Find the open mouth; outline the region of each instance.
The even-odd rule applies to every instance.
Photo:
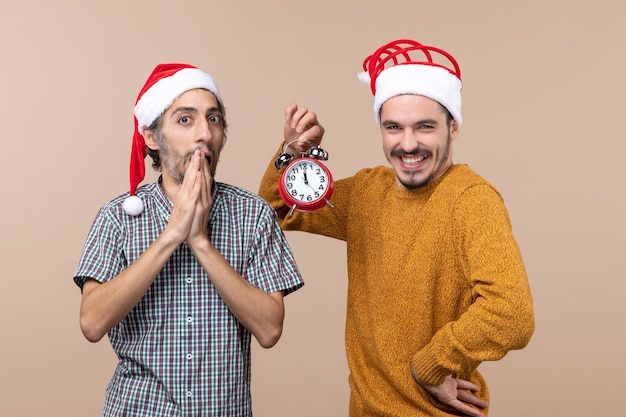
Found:
[[[427,159],[428,155],[426,154],[421,154],[417,155],[413,154],[405,154],[400,157],[400,159],[403,165],[409,167],[417,166]]]

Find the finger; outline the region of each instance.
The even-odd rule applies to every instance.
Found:
[[[198,198],[196,201],[197,204],[202,204],[205,199],[206,178],[208,169],[208,162],[206,156],[206,152],[198,149],[194,151],[193,162],[189,165],[194,165],[197,161],[197,169],[194,176],[197,179],[194,188],[198,187]],[[192,176],[194,173],[192,169]]]
[[[180,188],[179,194],[184,193],[188,193],[192,191],[196,183],[196,173],[199,172],[199,157],[197,149],[190,158],[185,171],[181,185],[181,190]]]
[[[211,192],[212,180],[211,169],[210,165],[206,159],[207,158],[202,158],[204,164],[201,169],[202,173],[202,179],[203,183],[202,190],[202,197],[203,203],[206,207],[210,204]]]
[[[295,128],[296,132],[301,133],[303,132],[312,126],[318,125],[317,116],[315,113],[305,108],[302,108],[295,114],[299,116],[296,122],[295,118],[292,122],[293,125],[295,120]],[[300,110],[306,110],[301,114],[299,114]]]
[[[474,405],[481,408],[486,408],[489,406],[488,402],[471,394],[471,393],[464,391],[459,391],[457,397],[460,401]]]
[[[305,142],[307,141],[312,143],[316,146],[320,144],[324,133],[324,128],[318,124],[314,124],[307,127],[305,131],[299,136],[298,140]]]
[[[467,416],[474,417],[485,417],[484,413],[476,408],[470,406],[465,403],[458,400],[453,400],[448,405]]]
[[[298,108],[297,104],[293,103],[290,103],[285,110],[284,117],[285,115],[285,120],[286,122],[290,122],[292,118],[294,113],[296,112]]]
[[[477,392],[480,391],[480,387],[470,381],[458,378],[453,378],[453,379],[456,383],[458,388],[460,389],[464,389],[469,390],[473,392]]]
[[[290,127],[296,131],[296,132],[301,133],[304,129],[307,123],[309,123],[310,117],[308,109],[305,107],[299,107],[292,115],[290,123]]]

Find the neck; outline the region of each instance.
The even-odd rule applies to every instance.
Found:
[[[163,172],[158,181],[159,185],[163,191],[166,196],[172,204],[176,204],[177,197],[182,184],[170,176]],[[214,178],[211,183],[210,190],[211,196],[213,197],[216,190],[216,184]]]
[[[176,200],[181,184],[168,175],[166,171],[164,171],[159,178],[159,185],[162,189],[164,193],[167,197],[173,204],[176,203]]]

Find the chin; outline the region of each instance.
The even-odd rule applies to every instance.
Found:
[[[423,187],[429,183],[429,178],[420,176],[417,173],[412,175],[407,175],[397,176],[398,181],[404,189],[411,190]]]

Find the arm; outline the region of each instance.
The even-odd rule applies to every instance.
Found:
[[[142,298],[178,244],[163,233],[136,261],[116,277],[105,283],[101,283],[92,279],[87,279],[83,287],[80,311],[80,326],[85,337],[91,342],[97,342],[114,326],[122,320],[135,306]]]
[[[279,291],[268,294],[253,285],[236,272],[228,262],[206,237],[190,246],[223,300],[233,314],[255,337],[263,348],[270,348],[277,343],[282,333],[284,313],[283,293]]]
[[[188,234],[192,223],[197,198],[200,194],[202,180],[198,172],[201,160],[197,151],[192,161],[189,165],[177,197],[177,203],[173,209],[167,226],[162,233],[136,261],[125,270],[106,283],[100,283],[92,279],[87,279],[83,287],[82,298],[80,310],[80,326],[85,337],[92,342],[97,342],[114,326],[122,320],[135,306],[139,302],[175,249],[184,241]]]
[[[454,209],[454,223],[455,257],[458,261],[458,267],[471,286],[473,302],[455,321],[446,324],[434,335],[430,342],[413,357],[412,365],[418,379],[429,385],[441,385],[449,374],[468,375],[475,370],[482,361],[500,359],[510,350],[523,348],[529,341],[534,329],[534,319],[531,295],[523,262],[513,235],[507,211],[498,193],[487,185],[473,186],[464,193]]]
[[[297,140],[286,151],[294,155],[296,159],[301,157],[301,153],[309,149],[311,145],[319,146],[325,129],[318,123],[316,115],[305,108],[300,108],[293,103],[285,111],[284,141],[277,152],[272,158],[261,180],[258,195],[265,199],[276,212],[282,230],[296,230],[314,233],[342,240],[346,240],[347,217],[351,199],[352,182],[351,178],[334,181],[335,186],[331,201],[335,207],[324,207],[313,213],[300,213],[296,211],[289,216],[290,210],[281,197],[277,186],[282,172],[275,168],[274,161],[282,153],[285,144]]]
[[[236,271],[210,241],[207,234],[208,220],[212,205],[211,192],[210,188],[212,180],[209,168],[202,158],[199,168],[203,185],[195,205],[192,223],[186,240],[190,248],[210,279],[222,299],[232,313],[255,337],[263,348],[269,348],[276,344],[282,333],[284,314],[283,294],[280,290],[269,294],[251,284]]]

